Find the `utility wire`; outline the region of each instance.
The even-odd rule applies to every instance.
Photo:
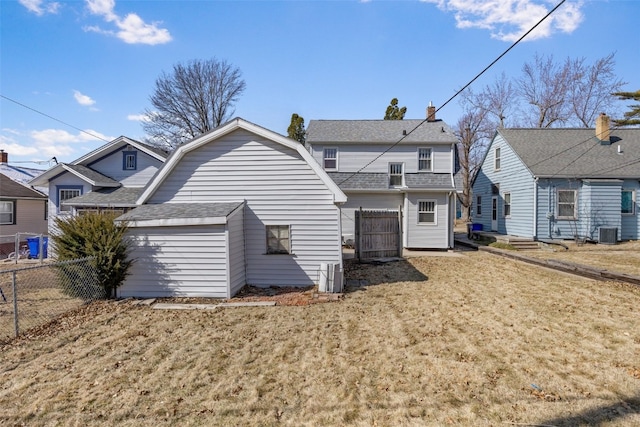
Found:
[[[33,108],[15,100],[4,95],[0,94],[0,97],[16,104],[51,119],[72,128],[90,136],[97,139],[101,140],[105,142],[111,142],[106,139],[85,130],[79,128],[73,125],[63,121],[45,113]]]
[[[508,48],[466,84],[462,88],[458,90],[447,100],[430,115],[405,134],[396,142],[381,153],[358,170],[340,182],[338,185],[341,185],[361,172],[384,155],[403,141],[407,137],[432,117],[472,84],[525,38],[561,6],[567,0],[562,0],[552,9]]]

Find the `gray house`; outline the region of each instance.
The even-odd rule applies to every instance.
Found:
[[[402,244],[403,248],[428,249],[448,249],[454,246],[453,230],[456,207],[456,193],[461,190],[456,152],[457,138],[447,124],[435,118],[435,107],[429,107],[426,120],[311,120],[308,126],[306,142],[313,157],[347,196],[348,200],[342,207],[342,231],[344,241],[354,240],[356,211],[360,209],[398,212],[401,216]]]
[[[511,235],[535,239],[572,239],[576,237],[607,243],[638,239],[640,235],[637,195],[640,184],[640,128],[610,129],[608,116],[601,114],[597,120],[595,129],[499,129],[494,136],[473,184],[473,222],[482,224],[483,229]]]

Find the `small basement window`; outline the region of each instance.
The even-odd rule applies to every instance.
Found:
[[[267,254],[290,254],[290,225],[266,225],[266,234]]]

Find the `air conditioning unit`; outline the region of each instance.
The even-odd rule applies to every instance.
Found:
[[[600,227],[599,230],[598,241],[600,244],[604,244],[615,245],[617,242],[617,227]]]

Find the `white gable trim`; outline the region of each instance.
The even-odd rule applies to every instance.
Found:
[[[122,146],[130,145],[156,159],[163,162],[167,159],[161,155],[151,150],[147,147],[136,141],[124,136],[120,136],[112,141],[87,154],[72,162],[75,165],[83,165],[103,156],[109,152],[117,149]]]
[[[176,150],[165,163],[164,165],[152,179],[144,191],[135,203],[140,204],[144,204],[150,198],[180,161],[186,154],[200,147],[224,136],[238,129],[242,129],[250,132],[297,151],[300,155],[314,171],[333,194],[334,203],[342,203],[346,202],[347,198],[337,185],[326,173],[302,144],[240,118],[236,118],[226,124],[219,127],[208,133],[201,135],[190,142],[180,146]]]

